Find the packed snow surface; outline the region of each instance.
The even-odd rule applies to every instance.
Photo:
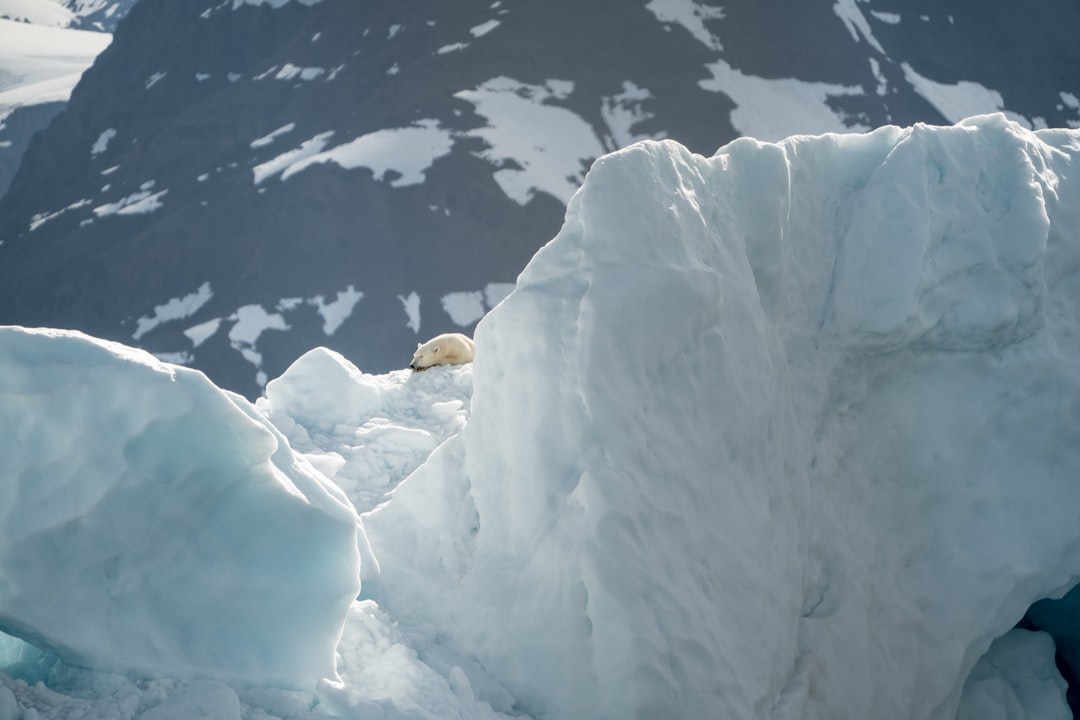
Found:
[[[1050,636],[1013,628],[1034,601],[1064,594],[1080,578],[1075,509],[1080,501],[1080,226],[1079,131],[1026,129],[996,114],[945,127],[888,127],[863,135],[800,136],[775,144],[743,139],[704,159],[671,142],[644,142],[598,160],[569,204],[564,226],[477,328],[475,364],[374,376],[321,347],[300,358],[255,404],[216,389],[198,375],[116,346],[57,331],[0,332],[0,433],[8,498],[0,567],[0,626],[55,653],[28,664],[32,650],[1,641],[0,717],[218,717],[545,718],[923,719],[1068,717]],[[216,625],[229,631],[184,646],[182,629]],[[168,593],[139,594],[163,577],[185,581]],[[226,586],[226,565],[242,579]]]

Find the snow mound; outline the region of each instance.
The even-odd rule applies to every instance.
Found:
[[[381,405],[380,393],[374,377],[365,375],[349,361],[337,352],[321,347],[310,351],[297,360],[282,376],[269,382],[266,388],[266,407],[283,410],[287,408],[293,420],[311,429],[327,432],[339,425],[357,426],[377,412]]]
[[[335,678],[335,652],[349,605],[359,590],[356,513],[343,493],[291,450],[284,438],[243,398],[217,389],[201,373],[159,362],[149,354],[68,331],[0,328],[0,451],[5,471],[0,476],[0,525],[0,629],[55,652],[69,664],[101,670],[176,677],[208,676],[243,683],[313,690],[320,678]]]
[[[423,463],[438,445],[461,430],[467,423],[472,386],[472,369],[469,365],[441,368],[436,372],[414,373],[406,369],[382,375],[367,375],[337,352],[317,347],[301,357],[280,377],[267,383],[266,394],[255,405],[288,439],[290,445],[331,478],[344,490],[360,513],[375,508],[405,478]],[[411,354],[402,360],[407,364]]]
[[[458,433],[467,421],[472,387],[471,366],[455,366],[417,374],[405,369],[384,375],[366,375],[339,353],[319,346],[297,359],[281,377],[267,383],[266,396],[256,402],[257,409],[286,436],[291,447],[341,487],[360,513],[377,508],[407,476],[425,462],[439,444]],[[370,594],[377,586],[380,566],[370,550],[362,523],[358,527],[364,594]]]
[[[598,160],[569,205],[563,230],[528,264],[515,289],[478,327],[471,418],[461,433],[445,442],[364,522],[381,567],[379,604],[401,622],[478,659],[533,715],[571,720],[640,717],[955,719],[965,681],[993,640],[1011,629],[1034,600],[1064,594],[1080,575],[1074,508],[1080,503],[1080,362],[1080,180],[1075,176],[1080,140],[1077,131],[1028,131],[996,114],[951,127],[889,127],[864,135],[798,137],[776,144],[740,139],[705,159],[671,142],[645,142]]]

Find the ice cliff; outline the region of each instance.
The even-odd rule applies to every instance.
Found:
[[[63,657],[69,663],[101,670],[184,677],[210,675],[234,681],[305,689],[334,674],[335,652],[347,609],[359,590],[356,513],[343,492],[294,453],[281,434],[244,399],[214,387],[202,373],[162,363],[144,352],[67,331],[0,328],[0,498],[0,627]]]
[[[640,144],[599,160],[570,204],[563,230],[529,263],[514,292],[480,324],[471,419],[462,433],[439,449],[366,524],[382,568],[385,607],[410,622],[434,622],[459,648],[468,648],[531,708],[558,718],[954,718],[965,679],[995,638],[1010,630],[1035,600],[1065,592],[1079,576],[1080,545],[1075,509],[1080,501],[1080,366],[1077,362],[1080,297],[1080,133],[1028,130],[991,115],[949,127],[888,127],[860,136],[795,137],[776,145],[740,139],[705,159],[671,142]],[[412,534],[407,555],[383,538]]]

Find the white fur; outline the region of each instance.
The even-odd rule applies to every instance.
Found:
[[[425,370],[436,365],[457,365],[472,362],[474,358],[474,343],[472,339],[462,333],[446,333],[435,337],[423,344],[419,344],[409,367],[415,372]]]

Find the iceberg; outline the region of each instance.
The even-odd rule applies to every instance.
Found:
[[[512,291],[478,324],[474,364],[371,376],[325,347],[306,353],[253,404],[212,386],[203,376],[118,345],[63,331],[0,329],[0,490],[12,501],[0,507],[0,628],[60,657],[42,681],[0,650],[0,717],[134,716],[339,717],[596,720],[667,717],[799,720],[1070,717],[1054,656],[1080,657],[1068,593],[1080,577],[1075,511],[1080,497],[1080,130],[1026,130],[998,113],[947,126],[886,127],[861,135],[795,136],[778,143],[739,139],[706,159],[671,141],[645,141],[597,160],[569,204],[563,229],[529,263]]]
[[[533,258],[510,295],[479,324],[470,422],[397,489],[392,500],[365,521],[381,569],[382,605],[403,623],[433,624],[451,646],[475,654],[533,714],[568,719],[646,717],[953,719],[965,680],[996,638],[1008,632],[1036,599],[1064,594],[1080,575],[1074,507],[1080,502],[1080,373],[1077,315],[1080,305],[1080,185],[1075,175],[1080,135],[1070,131],[1031,132],[994,114],[947,127],[888,127],[863,135],[795,137],[776,144],[740,139],[705,159],[670,141],[639,144],[598,160],[570,204],[562,232]]]
[[[0,495],[7,499],[0,507],[0,629],[56,653],[69,664],[104,671],[179,677],[208,677],[236,682],[312,690],[320,679],[335,676],[335,653],[350,604],[360,590],[356,513],[345,494],[291,450],[283,436],[244,399],[216,388],[202,373],[160,362],[144,352],[69,331],[0,328]]]

